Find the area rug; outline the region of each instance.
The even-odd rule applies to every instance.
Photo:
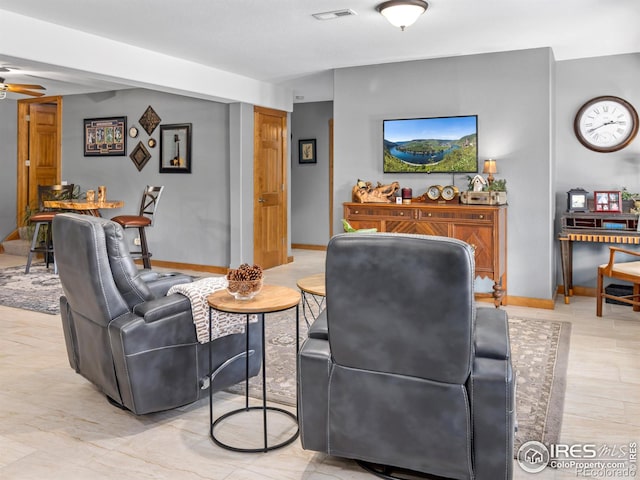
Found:
[[[514,450],[517,452],[522,443],[532,440],[536,440],[546,445],[558,443],[560,434],[563,413],[571,329],[571,323],[566,322],[513,317],[508,319],[511,344],[512,363],[517,376],[516,401],[516,409],[518,428],[515,438]]]
[[[59,314],[59,301],[62,291],[58,275],[54,274],[52,264],[48,270],[44,263],[31,265],[29,274],[25,274],[25,266],[11,267],[0,269],[0,305],[29,310],[54,315]]]
[[[565,322],[512,317],[509,322],[513,366],[517,376],[516,404],[518,428],[515,440],[515,452],[525,441],[536,440],[547,445],[558,442],[562,419],[571,323]],[[267,370],[267,395],[270,400],[280,403],[294,405],[296,396],[295,355],[295,309],[266,316]],[[0,270],[0,304],[55,315],[59,313],[59,298],[62,292],[58,277],[42,264],[35,264],[28,275],[24,275],[24,267],[13,267]],[[250,396],[261,399],[262,385],[262,374],[250,380]],[[300,307],[300,332],[301,342],[306,336],[306,325],[302,319],[303,311]],[[233,393],[244,393],[243,383],[230,388]]]
[[[546,445],[558,443],[562,420],[571,323],[514,317],[509,319],[512,360],[517,379],[516,406],[518,428],[514,442],[514,455],[525,441],[536,440]],[[269,400],[295,406],[296,393],[295,364],[295,310],[266,316],[267,394]],[[262,398],[262,378],[260,374],[249,381],[250,397]],[[239,384],[228,389],[235,393],[244,393],[244,384]],[[306,327],[301,318],[300,324],[301,342],[306,335]]]

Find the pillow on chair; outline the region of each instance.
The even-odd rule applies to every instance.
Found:
[[[353,227],[351,225],[346,219],[342,219],[343,228],[346,233],[375,233],[377,232],[377,228],[356,229]]]

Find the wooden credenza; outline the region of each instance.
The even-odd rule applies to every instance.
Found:
[[[437,204],[421,203],[401,204],[353,203],[343,203],[345,219],[355,228],[377,228],[379,232],[407,233],[444,236],[458,239],[468,243],[475,249],[476,277],[493,279],[493,293],[477,293],[478,297],[493,296],[495,305],[506,304],[507,280],[507,238],[506,234],[507,212],[507,205],[495,206],[452,204]]]

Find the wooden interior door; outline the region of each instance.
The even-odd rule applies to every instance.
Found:
[[[22,225],[27,205],[37,209],[37,195],[38,185],[48,185],[59,184],[61,180],[61,157],[62,101],[61,97],[48,97],[18,101],[18,175],[17,224]]]
[[[287,263],[287,206],[286,183],[286,141],[287,121],[286,112],[268,109],[260,107],[254,107],[254,263],[259,265],[263,268],[269,268]]]

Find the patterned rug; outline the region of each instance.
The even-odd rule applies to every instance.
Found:
[[[567,322],[541,320],[513,317],[509,319],[512,360],[517,379],[516,398],[516,407],[518,427],[514,442],[514,457],[523,442],[536,440],[546,445],[558,443],[562,420],[571,324]],[[295,310],[266,316],[267,368],[267,393],[269,400],[294,406],[296,397],[295,366]],[[262,379],[261,374],[249,381],[250,397],[262,398]],[[302,318],[302,309],[300,309],[300,323],[301,343],[306,336],[306,326]],[[236,393],[244,393],[244,384],[239,384],[228,390]]]
[[[552,321],[513,317],[508,319],[511,344],[512,362],[517,375],[516,406],[518,429],[515,439],[514,449],[516,453],[521,444],[530,440],[536,440],[546,445],[558,443],[561,428],[565,393],[571,326],[570,322]]]
[[[59,300],[62,290],[58,277],[53,271],[53,265],[48,271],[44,263],[39,263],[31,265],[29,274],[25,274],[25,266],[11,267],[0,270],[0,305],[2,305],[55,315],[59,315]]]
[[[515,441],[515,452],[525,441],[536,440],[546,445],[558,442],[562,419],[571,323],[513,317],[509,321],[513,364],[517,377],[517,413],[518,429]],[[267,370],[267,392],[269,400],[294,406],[296,397],[295,358],[295,309],[266,316]],[[0,304],[55,315],[59,313],[59,298],[62,292],[57,275],[45,269],[43,263],[31,267],[31,274],[24,275],[24,267],[13,267],[0,270]],[[250,396],[261,399],[262,385],[262,374],[250,379]],[[301,342],[306,336],[306,327],[300,307],[300,330]],[[240,384],[229,389],[235,393],[244,393],[244,384]]]

